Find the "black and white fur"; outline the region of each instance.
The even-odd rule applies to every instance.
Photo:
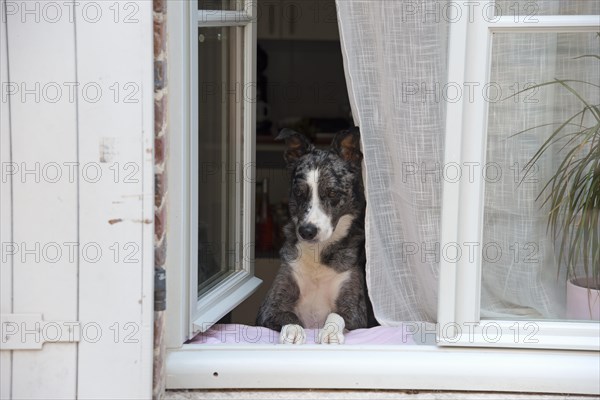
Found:
[[[336,135],[329,150],[317,150],[305,136],[290,129],[283,129],[278,137],[286,142],[285,160],[291,172],[291,186],[289,203],[290,221],[284,228],[285,242],[280,252],[282,264],[271,288],[258,313],[257,324],[280,332],[280,343],[303,344],[306,340],[305,328],[320,328],[317,342],[342,344],[344,328],[351,330],[368,326],[367,308],[371,307],[366,294],[364,271],[365,262],[364,235],[364,223],[365,201],[361,175],[362,154],[359,148],[359,132],[356,127]]]

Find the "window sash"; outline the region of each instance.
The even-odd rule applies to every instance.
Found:
[[[199,100],[198,73],[198,27],[242,27],[243,33],[242,50],[235,59],[233,68],[239,73],[238,78],[244,83],[241,104],[236,105],[236,118],[241,118],[240,124],[236,123],[235,134],[239,144],[235,154],[235,162],[253,167],[255,159],[255,104],[252,100],[256,95],[255,81],[256,71],[256,45],[255,0],[244,0],[244,11],[198,10],[197,0],[187,2],[188,34],[188,82],[187,89],[189,93],[188,103],[189,147],[189,173],[187,177],[189,209],[189,221],[198,221],[198,180],[193,171],[198,171],[199,158],[197,153],[198,145],[198,104]],[[236,208],[232,214],[236,220],[233,225],[242,229],[227,233],[237,247],[241,243],[240,261],[241,269],[224,275],[216,285],[198,297],[198,226],[193,222],[189,224],[188,264],[190,270],[185,275],[189,276],[187,288],[189,305],[187,336],[189,338],[199,331],[204,331],[253,293],[262,281],[254,276],[254,229],[254,180],[242,176],[241,200],[238,195],[234,202]]]
[[[473,257],[461,257],[457,262],[441,257],[440,270],[438,316],[438,343],[444,345],[551,348],[600,350],[600,324],[573,322],[559,322],[535,321],[544,345],[511,341],[510,327],[516,321],[481,321],[480,313],[482,263],[480,253],[476,251]],[[492,32],[521,32],[525,33],[546,32],[597,32],[600,24],[600,16],[595,15],[575,16],[536,16],[534,24],[508,16],[485,19],[480,11],[493,6],[493,0],[485,0],[476,11],[471,9],[468,1],[459,2],[458,6],[463,10],[463,16],[454,15],[449,18],[453,21],[450,29],[448,82],[466,83],[471,82],[489,82],[491,66]],[[447,108],[445,151],[445,165],[485,165],[488,104],[483,97],[481,91],[476,91],[472,101],[466,101],[464,96],[455,103],[449,102]],[[483,234],[484,191],[485,183],[481,174],[474,174],[474,179],[462,180],[458,183],[444,181],[443,190],[441,242],[443,247],[455,243],[481,243]],[[504,342],[492,343],[482,339],[484,327],[491,323],[498,323],[503,333]],[[476,334],[479,339],[471,340],[461,333],[461,328],[473,323],[481,323]],[[562,340],[567,332],[569,340]],[[464,10],[469,10],[470,14],[466,17]],[[521,335],[528,333],[521,330]]]

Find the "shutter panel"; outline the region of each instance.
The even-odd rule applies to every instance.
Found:
[[[9,97],[11,153],[16,172],[12,177],[12,240],[17,247],[12,260],[12,314],[42,314],[46,320],[63,321],[77,321],[78,271],[78,258],[70,256],[67,246],[78,242],[77,215],[78,204],[76,183],[69,180],[63,167],[77,161],[77,146],[76,105],[67,94],[66,82],[76,82],[75,59],[75,32],[67,17],[53,22],[41,16],[41,3],[6,3],[10,9],[6,14],[8,57],[8,77],[16,94]],[[76,393],[77,344],[71,343],[45,343],[42,351],[12,351],[12,379],[11,392],[13,398],[74,398]],[[62,175],[58,180],[57,171]]]
[[[79,2],[51,3],[52,11],[45,3],[1,2],[0,69],[2,94],[0,126],[1,188],[0,198],[1,284],[0,398],[57,399],[88,398],[150,398],[152,386],[153,192],[153,139],[152,2]]]

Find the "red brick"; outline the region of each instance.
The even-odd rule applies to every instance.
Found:
[[[153,22],[154,30],[154,57],[158,59],[162,52],[166,51],[166,44],[167,40],[166,33],[166,19],[163,19],[163,21],[156,20]]]
[[[165,194],[166,196],[167,186],[167,174],[164,172],[160,173],[155,173],[155,208],[158,209],[162,205]]]
[[[165,205],[155,212],[155,225],[154,223],[155,231],[155,236],[157,239],[162,238],[166,231],[167,222],[166,219],[167,215],[166,210],[167,209],[166,205]]]
[[[162,90],[167,84],[167,60],[162,60],[160,61],[154,61],[154,88],[155,92]]]
[[[157,165],[161,165],[166,159],[166,151],[167,147],[166,142],[166,135],[164,135],[159,137],[155,137],[155,147],[154,151],[155,155],[155,164]]]
[[[163,129],[164,125],[166,122],[167,100],[167,96],[163,94],[163,97],[159,100],[155,100],[154,103],[155,135],[158,135]]]
[[[153,0],[153,11],[157,13],[161,13],[165,14],[167,10],[166,3],[167,0]]]
[[[167,239],[166,234],[161,243],[156,245],[154,250],[155,254],[155,266],[156,268],[164,266],[166,262],[167,248]]]

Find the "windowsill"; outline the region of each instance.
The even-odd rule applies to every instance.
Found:
[[[494,391],[588,394],[600,394],[598,351],[581,351],[512,349],[444,348],[433,346],[394,346],[380,345],[334,346],[312,345],[293,346],[281,345],[204,345],[190,344],[168,352],[166,361],[167,389],[309,389],[364,389]]]

